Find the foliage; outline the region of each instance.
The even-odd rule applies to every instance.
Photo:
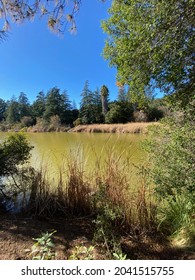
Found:
[[[57,88],[55,87],[48,91],[46,99],[45,111],[43,116],[45,120],[49,122],[49,121],[52,115],[53,116],[58,115],[62,120],[65,109],[64,99],[64,95],[59,92],[61,91]]]
[[[34,123],[34,121],[32,117],[30,116],[25,116],[21,118],[21,123],[23,127],[28,127],[33,125]]]
[[[30,109],[30,104],[28,99],[25,93],[21,92],[19,95],[18,99],[19,107],[19,116],[20,120],[25,116],[29,116],[31,114]]]
[[[109,91],[107,87],[108,86],[103,85],[100,90],[101,96],[102,108],[102,112],[104,116],[107,112],[108,108],[108,101]]]
[[[135,111],[133,114],[133,120],[136,122],[146,122],[147,121],[147,117],[146,113],[142,110],[138,111]]]
[[[150,140],[148,140],[146,147],[149,152],[150,174],[153,180],[157,197],[159,201],[158,213],[159,225],[159,229],[164,233],[171,236],[174,242],[181,243],[186,246],[194,244],[195,236],[194,226],[195,224],[194,218],[195,208],[195,174],[194,170],[195,162],[195,134],[194,103],[190,102],[185,110],[181,111],[173,112],[172,116],[166,119],[158,126],[153,127],[150,133]]]
[[[56,116],[51,116],[50,121],[50,129],[52,129],[52,128],[57,130],[58,129],[60,128],[61,123],[60,119],[58,115],[54,115]]]
[[[118,75],[118,79],[122,84],[126,83],[130,86],[130,90],[137,95],[144,96],[148,90],[154,91],[155,88],[159,88],[166,93],[173,94],[176,100],[180,100],[183,107],[187,105],[194,94],[194,52],[195,38],[194,34],[195,0],[166,1],[154,0],[114,0],[109,11],[111,17],[102,23],[103,30],[109,35],[104,50],[104,55],[111,65],[117,67]]]
[[[80,245],[79,246],[75,246],[75,247],[72,252],[68,259],[71,260],[94,260],[94,252],[93,252],[95,247],[93,246],[85,247],[87,246]]]
[[[116,229],[115,225],[116,227],[117,220],[120,220],[122,216],[120,206],[116,206],[112,200],[112,197],[109,197],[109,187],[102,183],[99,184],[99,189],[96,194],[95,197],[96,205],[98,214],[96,220],[94,220],[94,222],[96,226],[96,230],[94,236],[94,240],[100,242],[102,242],[105,247],[110,258],[112,258],[112,253],[116,253],[122,254],[120,245],[119,236],[117,236]]]
[[[107,113],[105,119],[105,123],[126,123],[133,120],[133,108],[131,103],[127,101],[118,101],[116,102],[110,103],[109,106],[110,110]]]
[[[191,194],[195,194],[195,175],[194,171],[195,159],[195,136],[194,123],[187,121],[183,121],[183,117],[181,112],[179,117],[178,115],[175,120],[174,117],[168,121],[166,121],[159,126],[154,126],[151,132],[151,137],[148,143],[148,150],[150,153],[150,161],[152,164],[152,177],[153,177],[157,192],[160,196],[165,197],[174,193],[175,188],[179,194],[183,189],[188,190]]]
[[[81,95],[82,97],[80,107],[80,111],[79,118],[81,118],[81,122],[84,124],[88,124],[100,122],[101,120],[101,103],[99,91],[98,89],[94,92],[92,92],[89,88],[89,83],[90,82],[86,81]]]
[[[5,113],[7,105],[5,101],[4,100],[0,98],[0,121],[4,120],[5,118]]]
[[[195,216],[194,218],[195,210],[195,199],[191,195],[191,194],[184,189],[182,193],[178,194],[178,192],[174,193],[174,197],[170,196],[166,197],[162,202],[158,210],[159,230],[164,233],[171,235],[173,240],[179,244],[183,246],[190,246],[194,245],[195,239]]]
[[[35,260],[50,260],[55,259],[55,246],[52,240],[52,237],[55,232],[56,234],[56,231],[54,231],[50,233],[47,232],[42,234],[41,237],[35,238],[32,239],[36,241],[34,244],[31,249],[30,256],[32,256],[32,259]]]
[[[4,142],[0,144],[0,176],[4,176],[12,174],[17,173],[18,169],[18,166],[23,164],[25,163],[29,160],[30,156],[30,152],[33,147],[31,146],[30,145],[24,135],[20,133],[10,135]]]
[[[42,117],[45,110],[46,99],[45,95],[43,91],[41,91],[41,93],[40,91],[36,97],[36,100],[33,102],[32,107],[32,112],[34,117],[40,117],[38,118]]]
[[[40,0],[34,0],[30,2],[26,0],[24,1],[19,0],[15,1],[9,0],[7,1],[0,1],[0,18],[4,18],[4,25],[0,32],[0,38],[3,39],[6,35],[10,28],[10,19],[14,22],[22,22],[25,20],[31,20],[37,15],[41,15],[41,17],[46,17],[48,26],[51,31],[56,32],[62,34],[65,30],[68,24],[70,26],[70,31],[75,33],[76,29],[75,16],[78,12],[82,1],[80,0],[76,0],[66,1],[60,0],[56,3],[54,0],[49,2],[44,0],[38,1]]]
[[[126,260],[127,259],[127,255],[122,253],[117,254],[119,253],[113,253],[113,256],[115,260]]]
[[[148,108],[147,111],[147,120],[150,121],[158,121],[164,117],[164,112],[160,109],[158,107],[152,106]]]
[[[73,123],[74,126],[77,126],[82,124],[82,118],[77,118]]]
[[[15,98],[14,97],[8,102],[6,112],[5,111],[6,118],[6,122],[10,123],[11,124],[18,122],[19,122],[20,118],[19,111],[19,104]]]

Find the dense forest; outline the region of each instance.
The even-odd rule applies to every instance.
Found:
[[[81,95],[80,109],[77,109],[76,103],[71,101],[66,90],[61,91],[58,87],[54,87],[45,94],[42,90],[37,94],[36,99],[31,105],[27,95],[22,91],[17,98],[13,96],[11,100],[5,101],[0,98],[0,127],[3,132],[13,128],[17,130],[35,126],[40,131],[53,131],[63,127],[67,128],[81,124],[95,124],[106,123],[110,124],[115,123],[124,123],[136,121],[136,122],[157,121],[168,114],[168,107],[165,99],[156,99],[152,96],[145,94],[145,98],[137,102],[132,99],[130,91],[123,86],[119,86],[117,100],[111,101],[109,99],[109,90],[104,84],[99,91],[98,87],[95,91],[90,90],[89,84],[86,80]]]

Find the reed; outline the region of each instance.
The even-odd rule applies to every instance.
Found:
[[[137,123],[118,124],[98,124],[84,125],[80,125],[73,128],[68,131],[71,132],[79,132],[98,133],[143,133],[143,134],[147,133],[148,129],[148,126],[159,124],[156,122],[135,122]]]
[[[107,151],[107,155],[102,163],[100,156],[96,162],[96,167],[88,174],[85,169],[85,161],[82,157],[82,152],[70,153],[66,160],[66,169],[60,168],[57,182],[49,180],[46,175],[47,171],[43,168],[35,175],[31,189],[31,193],[29,207],[36,215],[51,217],[59,216],[66,217],[72,215],[80,216],[93,215],[94,217],[102,214],[107,215],[113,214],[112,224],[116,226],[125,229],[134,233],[138,232],[151,230],[154,225],[155,218],[153,202],[152,201],[153,192],[148,188],[146,180],[142,174],[137,182],[132,179],[135,168],[131,162],[130,158],[123,157],[123,153],[116,155],[113,148]]]

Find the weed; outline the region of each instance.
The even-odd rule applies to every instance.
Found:
[[[122,253],[117,254],[119,253],[113,253],[113,256],[115,260],[127,260],[127,255]]]
[[[57,231],[54,231],[50,233],[47,232],[42,234],[41,237],[32,239],[36,241],[34,244],[31,249],[30,256],[32,256],[32,259],[35,260],[50,260],[55,259],[55,246],[52,240],[52,238],[53,234]]]
[[[71,260],[94,260],[94,248],[96,247],[92,246],[88,247],[81,245],[80,246],[76,246],[73,250],[72,253],[68,259]]]

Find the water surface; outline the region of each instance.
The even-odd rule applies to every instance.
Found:
[[[117,157],[127,158],[134,164],[141,163],[144,159],[144,154],[140,147],[140,143],[147,136],[138,134],[117,134],[95,133],[53,133],[27,133],[26,136],[30,143],[34,148],[32,151],[31,163],[34,168],[38,169],[42,166],[46,166],[50,177],[55,177],[59,170],[65,166],[67,157],[71,156],[75,156],[80,159],[84,163],[86,171],[89,170],[93,170],[99,162],[103,163],[110,154],[114,154]],[[7,137],[10,133],[0,133],[0,142]]]

